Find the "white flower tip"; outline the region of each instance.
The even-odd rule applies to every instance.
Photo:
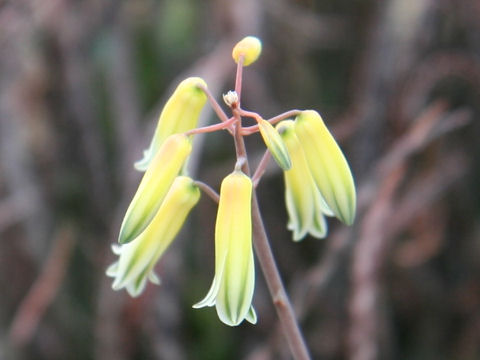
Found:
[[[246,320],[252,324],[254,324],[254,326],[257,322],[257,315],[255,309],[251,306],[246,316]]]
[[[115,292],[116,291],[120,290],[123,286],[118,280],[118,278],[116,278],[112,284],[112,288]]]
[[[137,171],[144,172],[146,171],[152,159],[152,152],[150,148],[143,151],[143,158],[139,160],[134,163],[134,167]]]
[[[161,285],[161,280],[156,273],[152,270],[148,276],[149,281],[152,283],[156,285]]]
[[[144,290],[146,286],[147,279],[145,278],[143,278],[143,279],[136,283],[129,284],[126,288],[127,292],[129,293],[131,297],[135,297],[133,298],[140,296]]]
[[[116,255],[120,255],[121,253],[121,245],[117,244],[112,244],[111,247],[112,252]]]
[[[220,320],[225,324],[232,327],[240,325],[244,320],[246,320],[250,323],[254,325],[257,323],[257,315],[252,305],[250,305],[250,307],[248,311],[245,315],[244,317],[238,315],[234,317],[230,316],[232,315],[231,313],[228,317],[227,314],[222,314],[217,310]]]
[[[106,275],[109,277],[116,277],[117,272],[119,263],[118,264],[118,261],[109,266],[106,271]]]
[[[302,233],[298,233],[297,231],[294,231],[292,236],[292,240],[295,242],[299,242],[303,240],[307,234],[306,232]]]

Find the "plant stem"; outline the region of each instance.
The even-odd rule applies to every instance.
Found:
[[[226,122],[230,119],[229,118],[225,113],[218,102],[216,100],[211,93],[208,88],[203,86],[199,86],[201,90],[205,93],[214,111],[215,112],[222,122]]]
[[[199,181],[195,181],[194,184],[197,186],[214,201],[217,203],[219,203],[219,194],[212,188],[208,185],[203,182]]]
[[[236,77],[235,82],[235,92],[237,93],[238,97],[238,102],[240,105],[241,99],[242,84],[243,66],[244,61],[244,57],[242,54],[239,59],[237,65]]]
[[[232,117],[226,121],[207,126],[198,128],[195,128],[186,132],[185,131],[185,135],[191,135],[203,133],[213,132],[227,129],[232,125],[235,120],[236,119]]]
[[[285,112],[267,120],[269,122],[273,125],[282,120],[284,120],[290,117],[294,117],[301,113],[301,110],[291,110],[286,112]],[[258,125],[252,125],[254,126],[244,127],[242,129],[242,135],[246,136],[250,135],[259,131]],[[246,116],[252,117],[256,119],[261,118],[259,114],[253,113],[255,112],[246,111],[242,109],[242,115],[245,113]]]
[[[269,243],[259,208],[256,192],[254,189],[252,203],[252,220],[254,244],[257,256],[265,278],[278,316],[285,336],[287,340],[291,353],[296,360],[306,360],[310,359],[309,352],[296,319],[293,308],[284,287],[272,252]]]
[[[266,168],[271,157],[269,150],[266,150],[252,177],[253,186],[256,188],[261,178],[265,172]]]

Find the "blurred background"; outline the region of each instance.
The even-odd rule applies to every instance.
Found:
[[[216,205],[204,195],[184,228],[157,267],[162,286],[149,285],[142,296],[133,300],[123,291],[114,293],[104,271],[114,258],[109,245],[115,242],[122,217],[141,177],[131,165],[148,145],[161,108],[179,81],[189,76],[202,76],[218,99],[234,85],[234,65],[230,55],[233,45],[245,35],[256,35],[264,41],[260,61],[245,69],[243,106],[268,118],[290,109],[318,109],[337,138],[351,164],[358,189],[358,218],[351,228],[331,219],[328,239],[307,238],[294,244],[286,227],[282,174],[272,163],[258,188],[261,206],[275,256],[314,359],[450,359],[467,360],[480,359],[480,117],[480,2],[476,0],[248,0],[237,1],[151,0],[0,0],[0,311],[0,359],[249,359],[291,359],[258,264],[254,303],[260,320],[256,326],[226,327],[218,320],[214,309],[192,310],[191,305],[205,296],[214,273],[213,235]],[[218,189],[221,179],[233,169],[234,147],[227,132],[199,136],[191,169],[195,177]],[[258,135],[252,135],[246,144],[254,168],[264,150]],[[208,106],[202,114],[202,124],[217,121]]]

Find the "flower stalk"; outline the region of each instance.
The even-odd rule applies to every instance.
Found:
[[[309,352],[298,323],[291,303],[287,294],[272,252],[259,207],[256,190],[254,187],[252,194],[252,223],[253,241],[255,252],[268,287],[270,295],[291,352],[296,360],[306,360],[310,359]],[[238,120],[236,124],[236,130],[234,134],[235,146],[237,158],[241,157],[248,158],[244,140],[241,131],[241,117],[238,111],[232,110],[233,114]],[[247,175],[250,175],[250,168],[247,160],[242,167],[242,171]]]

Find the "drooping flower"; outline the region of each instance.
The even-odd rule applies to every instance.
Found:
[[[260,132],[265,144],[276,162],[283,170],[288,170],[291,166],[291,162],[288,151],[280,135],[277,131],[267,120],[261,119],[258,123],[259,128]]]
[[[119,257],[118,261],[111,265],[107,270],[107,275],[114,278],[112,286],[115,291],[125,288],[132,297],[138,296],[143,290],[148,280],[159,285],[159,279],[154,272],[154,266],[178,233],[191,209],[195,206],[200,197],[200,191],[191,178],[184,176],[178,176],[174,181],[160,207],[151,221],[141,234],[128,244],[114,245],[113,250]]]
[[[204,80],[198,77],[191,77],[182,81],[176,89],[165,105],[160,115],[154,135],[149,148],[145,150],[143,158],[134,164],[136,170],[145,171],[163,143],[170,135],[174,134],[183,133],[196,127],[198,122],[199,115],[208,98],[201,87],[208,87]]]
[[[287,211],[289,215],[288,229],[293,231],[293,240],[298,241],[304,238],[308,233],[317,238],[324,238],[327,233],[327,226],[325,215],[334,215],[328,207],[316,185],[311,174],[302,146],[295,133],[295,128],[294,121],[290,120],[286,120],[277,125],[277,129],[290,155],[292,165],[289,170],[284,171],[285,191],[285,196]]]
[[[261,53],[262,49],[262,45],[261,41],[257,38],[253,36],[247,36],[237,43],[233,49],[232,53],[232,57],[237,64],[241,56],[244,56],[243,66],[248,66],[257,60]]]
[[[162,145],[145,173],[139,186],[128,208],[122,223],[119,236],[119,244],[128,243],[137,237],[148,225],[160,207],[164,198],[175,178],[178,175],[191,151],[192,147],[190,139],[183,134],[176,134],[169,137]]]
[[[351,225],[354,221],[356,209],[356,194],[354,182],[349,166],[341,150],[331,134],[328,130],[319,114],[312,110],[303,111],[296,117],[295,124],[295,131],[304,151],[313,178],[328,206],[332,210],[336,217],[346,224]]]
[[[215,232],[215,275],[210,289],[205,298],[192,307],[199,308],[207,306],[216,306],[217,313],[221,321],[228,325],[233,326],[239,325],[245,319],[252,323],[256,323],[256,314],[251,304],[254,290],[255,276],[252,241],[251,205],[252,195],[252,182],[250,178],[240,171],[235,171],[222,180]]]

